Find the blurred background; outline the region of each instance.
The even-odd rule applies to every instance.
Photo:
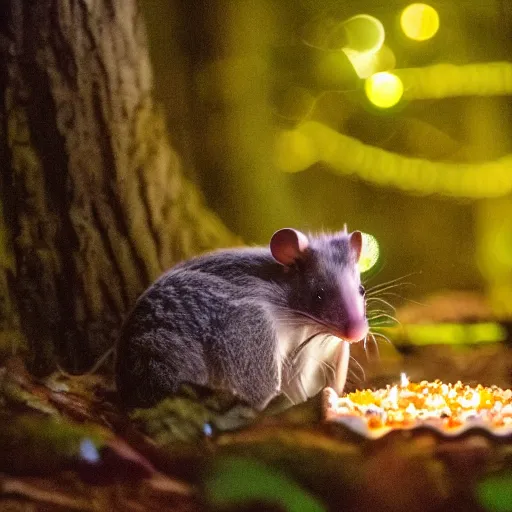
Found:
[[[431,322],[498,317],[507,320],[512,310],[512,139],[510,95],[512,91],[512,4],[507,0],[447,0],[414,4],[406,1],[256,0],[142,0],[154,70],[155,95],[166,113],[172,141],[182,155],[187,174],[200,186],[209,204],[230,229],[250,244],[264,244],[279,227],[292,226],[306,231],[341,229],[344,224],[374,236],[380,246],[374,281],[379,283],[409,275],[388,301],[405,307],[401,318],[415,321],[417,302],[423,305],[419,315]]]

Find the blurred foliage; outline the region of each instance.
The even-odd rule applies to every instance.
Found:
[[[267,466],[256,459],[238,456],[219,457],[205,473],[204,492],[206,501],[212,509],[240,509],[241,505],[254,503],[278,504],[280,509],[289,512],[320,512],[326,510],[319,500],[312,496],[295,482],[274,468]]]
[[[486,510],[494,512],[506,512],[512,510],[512,472],[508,471],[503,473],[489,476],[482,480],[478,485],[476,492],[480,502]]]

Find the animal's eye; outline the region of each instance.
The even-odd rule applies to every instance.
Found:
[[[325,297],[325,290],[322,288],[321,288],[316,291],[315,300],[318,302],[323,302]]]
[[[359,285],[359,292],[362,297],[366,296],[365,295],[365,289],[363,285]]]

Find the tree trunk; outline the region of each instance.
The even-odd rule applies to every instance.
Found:
[[[111,345],[124,314],[151,280],[175,262],[198,252],[238,241],[204,205],[194,185],[184,179],[178,157],[169,144],[162,116],[155,111],[151,97],[152,79],[144,28],[135,0],[4,0],[0,8],[0,156],[3,213],[0,217],[0,329],[23,332],[29,344],[30,368],[35,374],[46,375],[57,362],[74,372],[82,370]]]

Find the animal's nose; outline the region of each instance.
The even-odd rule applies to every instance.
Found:
[[[347,322],[343,330],[343,334],[342,338],[348,342],[353,343],[357,342],[363,339],[368,333],[368,324],[365,318],[360,320],[356,321]]]

